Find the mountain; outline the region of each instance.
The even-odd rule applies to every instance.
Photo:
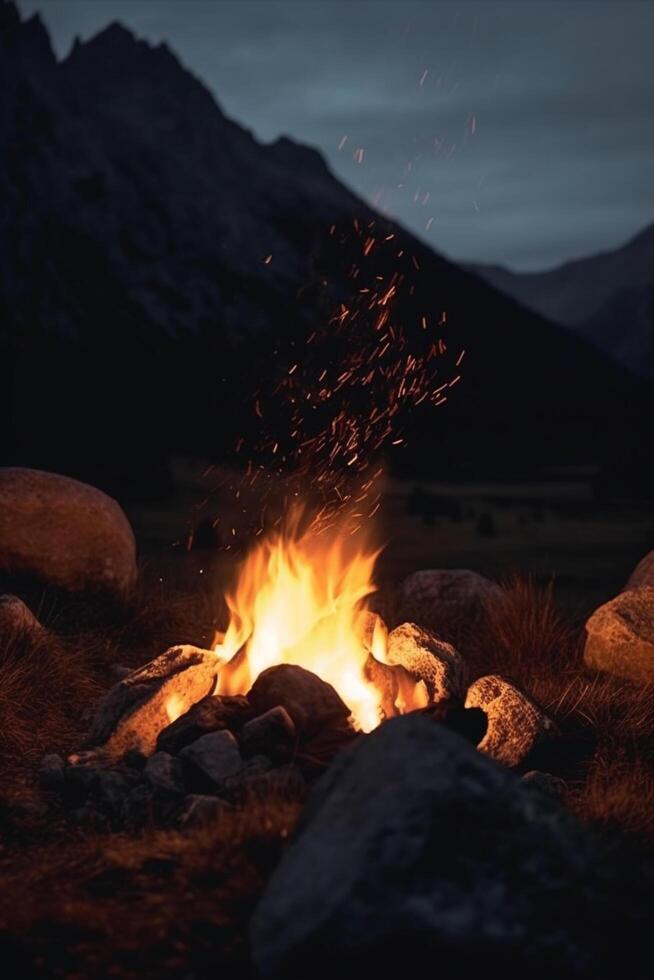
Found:
[[[565,263],[551,270],[539,273],[515,273],[501,266],[475,265],[468,267],[491,285],[553,321],[573,329],[636,373],[654,380],[654,314],[652,306],[652,295],[654,288],[654,223],[619,248],[589,257]]]
[[[398,285],[384,356],[406,364],[438,347],[444,385],[465,350],[461,381],[438,407],[417,397],[405,423],[409,448],[393,450],[392,465],[409,472],[444,476],[519,475],[547,464],[595,462],[608,474],[644,473],[651,465],[640,432],[652,409],[652,393],[584,341],[531,312],[426,247],[404,229],[380,217],[333,176],[318,153],[287,138],[266,145],[224,114],[202,82],[183,67],[166,45],[151,46],[115,23],[58,62],[38,16],[22,22],[13,4],[2,0],[0,10],[0,386],[4,421],[0,460],[48,466],[131,492],[148,481],[155,487],[165,480],[165,459],[176,450],[226,460],[236,443],[255,444],[260,429],[283,423],[270,396],[262,418],[255,390],[271,396],[298,365],[322,364],[335,375],[373,316],[364,305],[381,283]],[[351,329],[335,338],[328,328],[336,310],[357,308]],[[322,412],[340,399],[341,380],[322,399]],[[369,412],[369,402],[344,403],[343,412]]]

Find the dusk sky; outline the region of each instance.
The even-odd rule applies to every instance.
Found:
[[[399,219],[433,246],[456,259],[506,264],[515,269],[543,269],[573,257],[616,246],[654,220],[654,56],[654,3],[551,0],[547,2],[395,2],[352,0],[238,0],[18,0],[22,14],[42,13],[60,57],[66,54],[75,35],[85,39],[116,19],[150,42],[166,41],[186,66],[203,79],[226,112],[267,142],[283,133],[321,148],[334,172],[378,208]]]

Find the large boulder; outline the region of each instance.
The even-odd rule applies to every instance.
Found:
[[[33,577],[46,584],[77,591],[86,590],[105,592],[122,597],[132,589],[137,577],[135,540],[130,524],[117,502],[97,489],[64,476],[23,468],[0,468],[0,574]]]
[[[504,976],[587,975],[598,917],[594,919],[593,882],[599,862],[595,848],[575,822],[551,799],[534,791],[444,727],[414,714],[388,721],[341,754],[313,791],[293,840],[264,891],[251,923],[251,939],[254,961],[263,978],[356,976],[422,976],[427,962],[438,972],[464,976],[475,966],[488,975],[498,968]]]
[[[420,570],[408,576],[400,586],[398,616],[400,621],[412,621],[423,627],[431,629],[444,638],[454,640],[481,620],[487,603],[501,596],[503,591],[497,584],[473,571],[462,569]]]
[[[486,732],[477,748],[499,762],[510,767],[520,765],[529,755],[536,746],[555,734],[556,728],[553,721],[525,694],[500,675],[487,675],[476,680],[467,691],[465,709],[478,708],[484,712],[488,721]]]
[[[625,587],[625,591],[644,587],[654,587],[654,549],[642,558],[632,573]]]
[[[630,588],[596,610],[586,624],[586,641],[584,651],[584,662],[589,668],[605,671],[641,683],[654,682],[654,587]]]

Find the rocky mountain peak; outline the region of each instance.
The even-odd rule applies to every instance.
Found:
[[[0,0],[0,47],[3,59],[7,58],[11,59],[15,58],[26,64],[33,64],[38,61],[54,63],[55,57],[46,28],[38,14],[34,15],[26,20],[22,21],[16,5],[10,0]]]

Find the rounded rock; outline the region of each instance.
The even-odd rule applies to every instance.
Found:
[[[462,631],[478,623],[483,616],[486,603],[500,597],[503,591],[496,583],[473,571],[465,569],[429,569],[414,572],[404,580],[399,589],[399,614],[402,619],[413,621],[423,627],[431,629],[448,640],[457,638]]]
[[[482,752],[506,766],[515,767],[524,761],[532,750],[547,737],[555,734],[556,726],[541,709],[522,692],[500,675],[487,675],[476,680],[468,690],[464,708],[481,708],[488,718],[488,727],[485,735],[477,747]]]
[[[58,754],[54,753],[50,753],[42,759],[37,772],[37,782],[43,789],[55,791],[63,790],[65,777],[65,768],[63,758]]]
[[[584,652],[584,661],[586,666],[640,683],[654,683],[654,587],[639,587],[623,592],[596,610],[586,624],[586,640]]]
[[[625,591],[645,587],[654,587],[654,549],[642,558],[632,573],[625,587]]]
[[[71,478],[30,468],[0,468],[0,569],[5,575],[35,578],[42,583],[73,591],[96,591],[123,598],[131,591],[137,579],[135,539],[131,526],[117,502],[99,490]]]
[[[19,597],[12,595],[0,595],[0,637],[19,634],[30,635],[36,639],[45,634],[45,629],[27,606]]]
[[[143,769],[143,778],[154,790],[165,794],[180,795],[184,793],[184,784],[182,772],[182,762],[177,758],[160,750],[148,759]]]
[[[276,761],[284,761],[291,756],[297,740],[297,734],[295,724],[286,709],[281,706],[277,706],[247,722],[241,731],[240,744],[243,755],[248,758],[262,754],[266,755]]]
[[[219,788],[226,779],[241,771],[245,766],[234,737],[228,730],[221,730],[206,734],[190,745],[186,746],[180,753],[180,757],[191,773],[199,774],[203,781]]]
[[[416,681],[423,681],[432,702],[455,700],[463,697],[467,674],[467,667],[462,657],[452,645],[441,640],[429,631],[418,626],[414,623],[405,623],[390,632],[387,645],[387,658],[389,663],[403,667]]]
[[[544,957],[552,973],[572,978],[597,924],[590,911],[584,933],[574,913],[580,900],[573,884],[584,881],[585,911],[601,909],[604,895],[592,904],[591,876],[597,868],[599,848],[553,800],[541,797],[447,729],[415,714],[390,720],[343,752],[314,788],[289,845],[265,887],[251,921],[251,948],[258,975],[265,980],[284,980],[289,977],[391,976],[420,975],[429,961],[463,976],[485,973],[515,976],[546,976],[538,968]]]
[[[340,720],[348,718],[351,712],[332,686],[310,671],[296,665],[282,664],[268,668],[260,674],[247,696],[249,702],[257,714],[262,714],[273,708],[280,706],[286,710],[294,723],[299,734],[305,736],[314,734],[322,728]]]

